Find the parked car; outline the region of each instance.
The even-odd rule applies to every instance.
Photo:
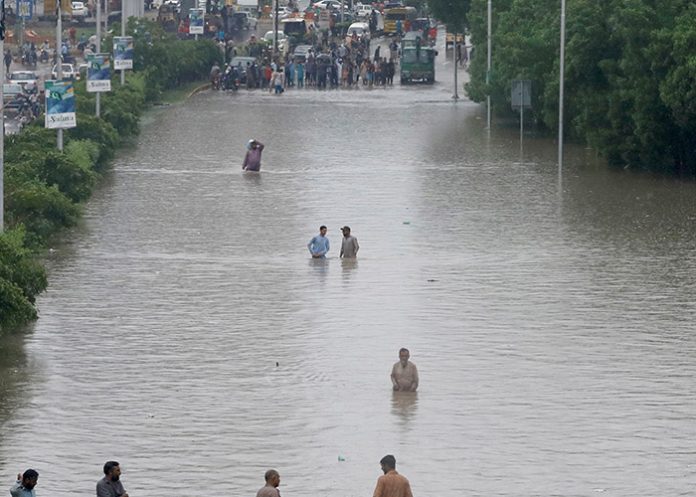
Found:
[[[89,13],[88,9],[84,2],[79,1],[75,1],[71,3],[72,9],[72,19],[79,22],[83,22],[87,16],[88,17]]]
[[[62,74],[63,80],[72,80],[79,79],[79,75],[75,71],[74,65],[67,63],[62,63]],[[58,76],[57,72],[58,66],[54,65],[51,73],[52,79],[57,80]]]
[[[38,74],[34,71],[26,71],[14,71],[10,73],[8,79],[10,83],[14,83],[23,86],[29,84],[35,85],[39,79]]]
[[[281,54],[287,53],[287,49],[288,43],[285,33],[282,31],[278,31],[278,49]],[[274,42],[274,31],[269,31],[265,33],[263,39],[272,45]]]
[[[246,30],[256,30],[258,20],[252,16],[247,12],[242,11],[242,12],[233,12],[232,19],[233,24],[237,29]]]
[[[109,25],[116,23],[120,23],[121,21],[122,16],[121,11],[110,11],[108,15],[108,21],[107,21]]]
[[[355,9],[354,10],[355,17],[361,19],[367,19],[371,16],[372,10],[373,10],[371,5],[366,5],[360,4],[362,5],[357,5]]]
[[[13,102],[16,102],[18,96],[24,93],[22,85],[15,83],[3,83],[3,95],[4,111],[13,110]]]
[[[366,34],[369,34],[370,32],[369,24],[364,22],[353,22],[349,27],[347,31],[347,36],[351,37],[355,34],[359,38]]]
[[[337,0],[321,0],[311,5],[313,8],[318,9],[341,10],[341,2]],[[347,10],[349,9],[344,9]]]
[[[292,59],[296,63],[300,62],[305,63],[309,52],[313,47],[310,45],[298,45],[293,52]]]

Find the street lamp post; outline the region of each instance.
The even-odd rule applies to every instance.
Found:
[[[458,39],[458,35],[455,31],[454,36],[454,53],[453,57],[454,63],[454,93],[452,98],[455,102],[459,99],[458,90],[458,70],[457,66],[459,62],[459,50]]]
[[[126,14],[124,6],[125,0],[122,0],[121,5],[121,37],[125,37],[126,33]],[[125,69],[121,69],[120,80],[122,87],[125,83]]]
[[[57,10],[56,45],[55,53],[56,65],[57,70],[56,79],[61,82],[63,78],[62,63],[63,63],[62,56],[62,21],[61,0],[56,0]],[[63,128],[57,128],[57,149],[61,151],[63,150]]]
[[[563,132],[564,110],[564,69],[565,47],[565,34],[566,12],[566,0],[561,0],[560,52],[559,77],[559,112],[558,135],[558,157],[559,173],[563,165]]]
[[[96,13],[97,17],[96,22],[96,53],[99,54],[101,53],[101,0],[96,0]],[[96,117],[100,117],[100,92],[96,93],[95,113]]]
[[[274,56],[278,57],[278,34],[279,12],[279,0],[275,0],[274,26]]]
[[[488,0],[487,5],[487,64],[486,81],[487,87],[490,83],[490,76],[492,64],[492,0]],[[488,88],[487,103],[487,128],[491,129],[491,105],[490,88]]]
[[[5,66],[4,59],[0,65],[0,128],[3,132],[0,136],[0,233],[4,232],[4,104],[3,85],[5,78]],[[0,0],[0,53],[4,58],[5,21],[5,7],[4,0]]]

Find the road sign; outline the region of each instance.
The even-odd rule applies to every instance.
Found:
[[[31,20],[33,16],[34,0],[17,0],[16,4],[16,8],[17,16],[25,20]]]
[[[531,101],[532,87],[531,80],[512,80],[511,101],[512,108],[519,108],[523,106],[526,108],[532,108]]]

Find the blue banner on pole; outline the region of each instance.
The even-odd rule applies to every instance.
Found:
[[[16,5],[16,12],[18,17],[27,20],[31,20],[33,16],[34,4],[34,0],[17,0]]]

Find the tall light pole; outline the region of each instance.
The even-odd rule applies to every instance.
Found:
[[[125,4],[124,6],[125,0],[121,0],[121,37],[125,37],[126,29],[126,19]],[[125,69],[121,69],[120,80],[122,87],[125,83]]]
[[[559,173],[562,168],[563,162],[563,137],[564,103],[564,67],[565,45],[566,0],[561,0],[560,52],[559,79],[559,111],[558,144],[558,157]]]
[[[457,65],[459,61],[459,55],[458,49],[459,51],[458,38],[458,33],[454,32],[454,54],[453,58],[454,60],[454,93],[452,98],[455,102],[459,99],[458,90],[458,74]]]
[[[62,56],[62,21],[61,0],[56,0],[57,8],[56,47],[55,52],[56,66],[57,70],[56,79],[61,82],[63,78],[62,63],[63,63]],[[57,149],[61,151],[63,150],[63,128],[57,128]]]
[[[96,13],[97,17],[96,22],[96,53],[99,54],[101,53],[101,0],[96,0]],[[95,113],[96,117],[100,117],[100,92],[96,92],[96,96]]]
[[[492,64],[492,0],[488,0],[487,5],[487,64],[486,81],[487,87],[490,83],[490,76]],[[491,129],[491,106],[490,87],[488,88],[487,103],[487,128]]]
[[[4,59],[0,65],[0,130],[2,130],[0,137],[0,233],[4,232],[4,102],[3,85],[5,78],[5,66]],[[4,0],[0,0],[0,53],[4,58],[5,21],[5,7]]]
[[[274,26],[274,56],[278,57],[278,33],[279,11],[279,0],[275,0]]]

